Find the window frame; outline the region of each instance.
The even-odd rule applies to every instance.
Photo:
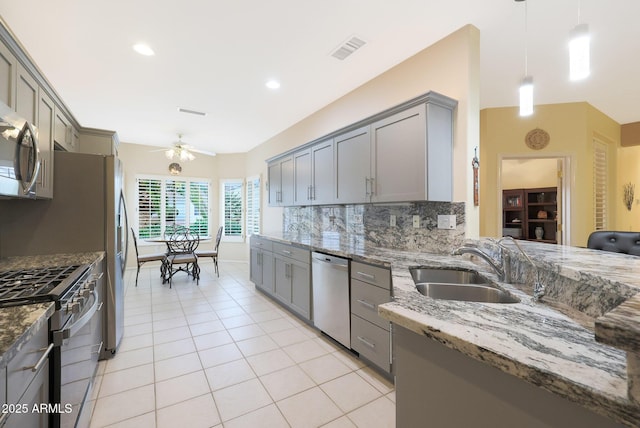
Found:
[[[200,239],[207,239],[211,238],[212,224],[212,194],[211,179],[200,177],[180,177],[168,175],[136,174],[135,178],[136,182],[136,214],[137,232],[138,238],[142,240],[163,237],[167,230],[167,214],[166,210],[167,196],[167,188],[169,182],[181,182],[185,183],[185,202],[189,209],[185,214],[185,224],[191,228],[196,220],[191,218],[191,213],[192,209],[196,210],[201,207],[194,207],[191,197],[193,183],[197,183],[199,187],[203,185],[206,186],[207,197],[206,206],[207,215],[206,224],[207,231],[206,235],[200,235]],[[141,180],[150,181],[159,181],[160,185],[159,190],[160,195],[159,208],[159,233],[147,236],[147,233],[141,233],[141,211],[140,202],[141,198],[140,189],[140,184]]]

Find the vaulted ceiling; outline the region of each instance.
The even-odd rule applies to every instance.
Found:
[[[325,0],[321,1],[275,0],[268,2],[253,0],[185,0],[175,3],[164,0],[58,1],[24,0],[0,0],[0,15],[66,103],[82,126],[117,130],[121,141],[167,147],[182,133],[184,141],[200,149],[222,153],[245,152],[466,24],[478,26],[481,36],[481,108],[511,106],[518,104],[518,85],[524,74],[526,48],[529,74],[535,79],[535,104],[587,101],[621,124],[640,121],[640,24],[640,0],[529,0],[523,3],[512,0]],[[568,32],[579,22],[588,23],[592,37],[591,76],[581,82],[568,81]],[[347,39],[355,35],[367,43],[343,62],[330,54]],[[155,52],[155,56],[143,56],[131,50],[133,44],[145,41]],[[264,87],[269,79],[277,79],[282,85],[277,91]],[[206,116],[180,113],[178,107],[203,112]]]

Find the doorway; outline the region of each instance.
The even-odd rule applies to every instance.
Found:
[[[540,156],[534,155],[527,156],[519,155],[500,155],[499,163],[500,167],[498,175],[498,194],[503,196],[503,190],[522,189],[525,196],[529,192],[533,192],[537,189],[555,189],[556,195],[554,199],[557,207],[546,207],[546,211],[536,213],[536,208],[524,212],[524,216],[528,217],[519,220],[526,222],[531,219],[528,228],[532,230],[536,228],[533,220],[546,224],[540,225],[548,229],[551,222],[556,230],[554,241],[558,244],[570,243],[570,179],[571,175],[570,170],[571,164],[569,156],[559,155]],[[498,231],[503,232],[514,224],[505,224],[505,208],[508,212],[508,207],[503,206],[504,198],[498,196],[498,218]],[[527,231],[523,228],[523,238],[527,238]],[[548,216],[543,219],[539,217],[543,215]]]

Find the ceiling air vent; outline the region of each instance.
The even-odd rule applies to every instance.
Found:
[[[178,111],[184,113],[202,116],[206,116],[207,114],[204,112],[197,111],[195,110],[182,108],[178,108]]]
[[[340,60],[344,60],[345,59],[352,54],[367,43],[359,37],[353,36],[341,44],[334,52],[330,55]]]

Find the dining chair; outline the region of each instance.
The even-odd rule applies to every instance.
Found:
[[[199,257],[210,257],[213,259],[215,272],[219,278],[218,260],[219,250],[219,246],[223,232],[225,226],[220,226],[217,232],[214,249],[212,250],[204,250],[196,251],[196,255]]]
[[[162,261],[161,272],[161,277],[165,275],[164,269],[165,263],[166,253],[157,253],[147,254],[140,256],[138,248],[136,235],[133,228],[131,228],[136,254],[137,262],[137,269],[135,286],[137,287],[138,278],[141,266],[147,262],[158,261]]]
[[[199,242],[199,236],[191,232],[187,229],[182,229],[173,233],[167,242],[168,248],[168,252],[166,258],[166,263],[165,274],[163,279],[163,283],[168,281],[171,289],[172,285],[172,278],[176,273],[181,271],[185,272],[199,283],[200,269],[197,261],[198,259],[195,250],[198,246]]]

